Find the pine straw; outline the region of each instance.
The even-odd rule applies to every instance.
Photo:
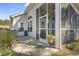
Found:
[[[64,46],[63,44],[62,49],[58,50],[58,52],[55,52],[51,54],[54,56],[67,56],[72,54],[72,51],[68,49],[67,49],[65,45]]]

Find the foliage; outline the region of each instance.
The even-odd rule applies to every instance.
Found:
[[[10,46],[14,43],[15,39],[15,38],[10,31],[6,30],[0,30],[0,45],[3,46],[8,47],[12,47]]]
[[[11,24],[10,20],[6,19],[4,20],[0,19],[0,25],[6,25],[10,26]]]
[[[60,47],[63,47],[56,52],[54,52],[50,53],[54,56],[64,56],[75,55],[79,55],[79,40],[73,40],[75,41],[68,44],[64,44]]]
[[[78,51],[79,51],[79,41],[73,41],[75,42],[71,42],[70,44],[67,44],[67,48],[71,50]]]
[[[48,35],[48,43],[52,45],[53,44],[55,44],[55,36],[51,35]]]
[[[17,53],[13,51],[9,48],[5,47],[0,47],[0,55],[3,56],[14,56],[15,55],[16,57]]]
[[[12,55],[16,55],[16,53],[15,52],[11,50],[11,47],[15,42],[16,41],[14,35],[9,31],[11,30],[0,30],[0,55],[5,55],[3,56]]]

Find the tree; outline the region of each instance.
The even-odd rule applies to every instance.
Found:
[[[10,20],[6,19],[2,20],[1,18],[0,21],[0,25],[9,25],[10,27],[11,24]]]

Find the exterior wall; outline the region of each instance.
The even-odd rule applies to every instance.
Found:
[[[13,24],[14,30],[18,30],[18,22],[20,22],[24,23],[24,27],[23,25],[24,28],[24,32],[25,30],[28,31],[28,19],[26,19],[30,16],[32,16],[32,32],[28,32],[28,35],[31,37],[36,38],[36,9],[40,7],[42,4],[39,3],[37,4],[32,8],[31,9],[28,13],[27,15],[21,16],[17,18],[16,17],[13,21]],[[20,32],[19,34],[21,35]],[[25,12],[26,12],[26,11],[25,10]]]
[[[14,19],[13,20],[13,30],[16,30],[17,33],[15,34],[18,36],[24,36],[24,33],[25,29],[27,31],[28,24],[27,23],[27,16],[25,15],[18,17]],[[19,31],[18,30],[19,26],[19,22],[21,22],[25,25],[23,25],[24,29],[24,31]]]
[[[25,31],[27,31],[28,26],[27,22],[28,24],[27,20],[27,16],[26,15],[22,15],[24,16],[21,16],[18,22],[22,22],[23,23],[24,31],[19,31],[18,33],[17,31],[17,36],[24,36],[24,32]],[[18,23],[17,22],[17,24],[18,24]],[[17,26],[18,28],[18,25]]]
[[[56,19],[55,23],[55,27],[56,31],[55,32],[56,38],[56,42],[55,47],[57,48],[61,48],[61,44],[60,40],[61,42],[60,37],[60,4],[58,3],[56,4],[55,5],[55,19],[56,17],[55,21]],[[29,35],[30,36],[36,38],[36,9],[40,7],[42,4],[36,4],[30,11],[27,16],[27,17],[32,16],[33,23],[32,21],[32,23],[33,31],[28,33]]]
[[[13,29],[16,30],[18,30],[18,22],[20,18],[21,17],[16,17],[18,18],[13,19],[13,23],[12,26],[13,24]]]
[[[19,30],[17,29],[21,26],[19,26],[19,22],[25,23],[24,24],[23,28],[24,26],[24,30],[27,30],[27,15],[22,15],[13,19],[13,23],[12,25],[14,29],[15,30]]]
[[[20,23],[21,21],[24,25],[23,24],[24,30],[24,31],[27,30],[25,31],[29,30],[27,28],[28,26],[27,15],[25,15],[21,16],[21,18],[19,20]]]
[[[42,3],[39,3],[34,5],[35,6],[31,8],[27,15],[25,15],[13,20],[13,25],[15,29],[18,30],[18,22],[21,22],[24,23],[24,26],[23,27],[24,27],[24,31],[27,30],[28,31],[28,18],[29,16],[32,16],[32,32],[28,32],[28,35],[34,38],[36,38],[36,9],[39,8],[42,5]],[[61,7],[60,7],[61,5],[58,3],[55,4],[55,19],[56,21],[55,21],[55,29],[56,29],[55,34],[56,35],[56,43],[55,43],[55,46],[56,48],[61,48],[61,38],[60,35],[64,37],[65,40],[67,40],[65,39],[66,36],[63,36],[63,34],[62,34],[63,32],[65,32],[65,34],[67,33],[65,31],[62,31],[62,33],[61,33],[60,28],[61,28],[61,25],[60,24],[62,20],[61,20],[61,9],[60,9]],[[64,26],[65,29],[69,28],[69,29],[76,29],[79,28],[78,26],[79,25],[78,22],[79,22],[79,16],[71,6],[68,7],[67,11],[69,11],[67,12],[68,14],[67,16],[69,17],[66,19],[68,22],[67,26],[69,27],[65,28],[66,26]],[[70,33],[70,32],[72,32],[72,31],[69,31],[69,33],[68,33],[68,37],[67,37],[68,39],[70,38],[69,36],[72,35],[73,33]],[[17,33],[20,35],[21,34],[22,35],[24,32]],[[71,21],[72,21],[73,24],[73,26],[72,26]],[[79,34],[76,33],[78,36]],[[76,31],[79,32],[79,31]],[[73,16],[75,16],[73,17]],[[66,23],[66,22],[65,22]],[[66,24],[65,24],[66,25]],[[66,30],[67,31],[67,30]],[[69,33],[70,33],[70,34]],[[74,36],[73,37],[74,37]]]
[[[27,17],[32,16],[32,32],[28,32],[28,35],[34,38],[36,38],[36,9],[40,7],[42,4],[39,3],[35,5],[30,11],[27,15]],[[27,19],[27,21],[28,21],[28,20]]]
[[[14,23],[16,22],[16,24],[17,24],[17,21],[19,22],[23,22],[24,23],[24,30],[28,30],[28,18],[29,16],[32,16],[32,32],[28,32],[28,35],[31,36],[31,37],[36,38],[36,9],[39,8],[42,5],[42,3],[38,3],[38,4],[34,5],[34,7],[32,7],[32,9],[31,8],[27,15],[24,16],[22,16],[16,21]],[[56,48],[60,48],[60,36],[59,35],[60,35],[60,4],[57,3],[57,4],[55,4],[55,7],[56,9],[55,9],[55,18],[57,18],[55,19],[57,21],[55,22],[55,29],[56,29],[55,34],[56,35],[56,45],[55,46]],[[17,28],[17,25],[15,26]],[[20,34],[22,34],[21,32]],[[19,21],[18,20],[19,20]]]

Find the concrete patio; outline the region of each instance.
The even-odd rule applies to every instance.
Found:
[[[12,49],[14,49],[12,50],[22,55],[27,56],[51,56],[53,52],[54,53],[57,52],[57,49],[55,49],[40,42],[39,42],[36,40],[32,38],[28,37],[17,37],[17,45],[16,43]]]

